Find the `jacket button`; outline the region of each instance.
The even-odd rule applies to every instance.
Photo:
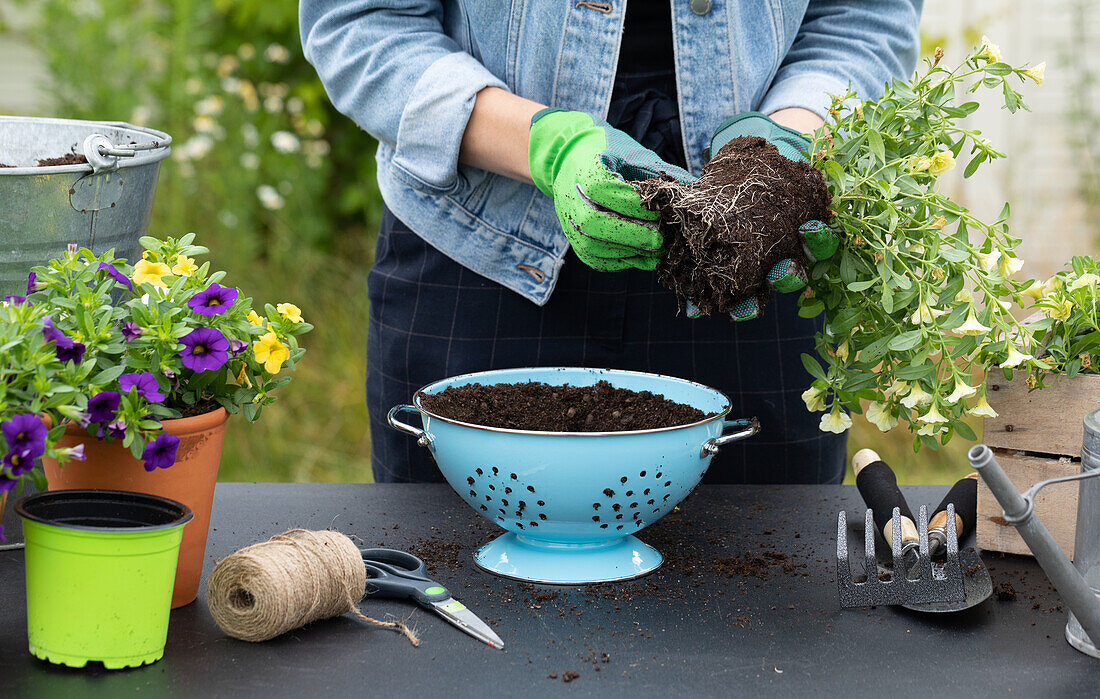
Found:
[[[690,0],[689,5],[692,12],[697,15],[705,15],[710,11],[711,7],[710,0]]]

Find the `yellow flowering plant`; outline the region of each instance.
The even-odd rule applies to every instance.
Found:
[[[825,125],[815,133],[808,152],[811,164],[822,172],[832,196],[833,224],[843,235],[842,247],[832,259],[815,263],[799,311],[804,317],[824,315],[824,329],[816,338],[819,359],[803,354],[803,363],[815,381],[803,396],[809,410],[822,412],[821,429],[840,433],[850,425],[843,412],[865,413],[868,420],[885,432],[902,423],[915,433],[914,448],[944,445],[955,435],[976,439],[964,416],[992,417],[983,380],[971,385],[974,370],[998,366],[1007,374],[1026,370],[1034,387],[1042,385],[1042,376],[1074,373],[1095,366],[1100,345],[1096,308],[1097,262],[1075,257],[1071,270],[1045,282],[1013,280],[1023,263],[1014,252],[1020,241],[1009,234],[1007,203],[993,222],[983,221],[938,188],[939,176],[963,163],[964,177],[971,177],[984,163],[1005,156],[980,134],[959,122],[979,108],[979,101],[968,96],[983,90],[998,90],[1009,113],[1028,108],[1012,82],[1043,82],[1045,66],[1014,66],[1004,61],[999,48],[984,37],[982,43],[955,67],[941,67],[941,48],[913,80],[891,82],[880,100],[859,102],[853,92],[835,96]],[[1026,323],[1013,316],[1013,304],[1043,312],[1042,321]]]

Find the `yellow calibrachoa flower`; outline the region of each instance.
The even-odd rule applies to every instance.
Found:
[[[1075,279],[1070,283],[1068,288],[1070,291],[1087,286],[1095,287],[1099,281],[1100,283],[1100,277],[1093,273],[1087,273]]]
[[[263,324],[263,320],[255,311],[250,309],[248,313],[247,317],[249,321],[252,325],[259,326]]]
[[[1035,81],[1037,85],[1041,86],[1044,80],[1046,63],[1043,62],[1024,71],[1024,75]]]
[[[929,171],[932,175],[938,176],[954,168],[955,166],[955,160],[952,154],[947,151],[939,151],[932,156]]]
[[[934,397],[928,393],[918,384],[914,384],[908,395],[901,400],[902,405],[908,408],[912,409],[918,406],[928,403]]]
[[[910,159],[909,166],[915,171],[920,172],[930,169],[933,163],[931,159],[927,157],[915,157]]]
[[[937,229],[941,229],[945,227],[947,223],[946,217],[941,216],[936,216],[931,224],[933,228]]]
[[[263,363],[266,371],[273,375],[279,372],[283,364],[289,357],[289,350],[278,338],[274,333],[270,332],[260,337],[253,345],[253,351],[257,361]]]
[[[849,356],[849,345],[847,340],[846,340],[836,348],[836,356],[842,360],[847,360]]]
[[[954,298],[955,301],[963,303],[968,303],[972,302],[972,295],[970,291],[966,289],[962,289]]]
[[[826,406],[824,400],[824,390],[816,387],[811,387],[802,393],[802,398],[806,406],[809,411],[819,411],[824,410]]]
[[[888,405],[877,402],[870,403],[866,415],[867,420],[883,432],[887,432],[894,428],[898,423],[898,417],[892,415]]]
[[[967,410],[967,414],[978,417],[989,418],[994,418],[998,416],[997,412],[989,406],[985,394],[983,394],[980,399],[977,405],[971,409]]]
[[[1003,276],[1008,277],[1021,269],[1024,263],[1022,259],[1005,255],[1000,261],[1000,270]]]
[[[138,284],[148,283],[158,287],[167,287],[167,284],[162,281],[162,277],[171,275],[171,271],[167,265],[163,263],[154,263],[142,258],[135,264],[132,280]]]
[[[1001,364],[1002,367],[1011,368],[1018,366],[1025,361],[1033,358],[1031,355],[1019,352],[1014,345],[1010,344],[1007,357]]]
[[[998,46],[992,43],[988,37],[984,35],[982,37],[982,43],[979,51],[976,55],[977,58],[985,58],[991,63],[1001,62],[1003,59]]]
[[[991,328],[980,323],[976,317],[973,307],[970,308],[966,321],[954,331],[963,335],[981,335],[989,332]]]
[[[1055,291],[1060,290],[1064,285],[1063,280],[1056,275],[1049,278],[1044,282],[1043,287],[1044,295],[1050,296]]]
[[[934,402],[931,407],[925,415],[918,417],[918,421],[928,424],[947,423],[947,418],[940,414],[938,410],[937,406]]]
[[[172,269],[172,273],[178,276],[183,276],[190,277],[198,268],[193,259],[181,254],[177,256],[177,261],[175,265]]]
[[[277,312],[285,318],[289,320],[293,323],[299,323],[303,322],[301,311],[296,305],[289,303],[279,303],[276,307]]]
[[[977,253],[982,270],[986,272],[992,272],[995,267],[996,267],[1001,256],[1001,251],[995,248],[987,253]]]
[[[1033,299],[1037,301],[1043,298],[1045,292],[1044,285],[1037,281],[1033,281],[1032,284],[1021,292],[1024,295],[1032,297]]]
[[[851,417],[846,413],[840,411],[839,408],[835,408],[833,411],[822,416],[820,422],[819,427],[821,431],[830,432],[840,434],[849,429],[852,425]]]
[[[928,423],[923,425],[916,431],[917,435],[924,436],[930,436],[934,437],[944,429],[942,425],[935,423]]]
[[[956,380],[955,386],[952,392],[945,400],[949,403],[953,404],[964,398],[974,395],[978,391],[975,387],[969,385],[961,378]]]
[[[1071,301],[1067,299],[1063,299],[1060,303],[1055,301],[1053,307],[1043,307],[1042,312],[1045,316],[1054,320],[1063,321],[1069,318],[1072,313],[1073,305]]]
[[[909,392],[910,388],[907,382],[895,379],[891,385],[886,389],[885,393],[887,396],[891,396],[895,395],[902,396]]]

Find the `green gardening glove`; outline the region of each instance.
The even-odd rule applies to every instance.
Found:
[[[696,179],[683,169],[668,163],[621,131],[585,113],[548,108],[539,111],[532,118],[529,142],[529,162],[532,178],[539,190],[553,199],[560,225],[578,258],[595,269],[609,271],[633,267],[653,271],[664,252],[664,240],[657,226],[659,214],[646,208],[629,181],[647,180],[666,173],[685,184]]]
[[[809,140],[795,130],[779,125],[759,112],[745,112],[724,121],[712,136],[709,152],[712,156],[731,140],[743,136],[760,136],[776,146],[781,154],[791,160],[807,162],[805,152],[810,146]],[[812,262],[830,258],[838,249],[839,237],[824,222],[813,220],[804,223],[800,228],[805,253]],[[772,289],[780,293],[798,292],[806,286],[808,279],[807,271],[795,260],[786,258],[775,264],[767,275],[767,282]],[[764,307],[764,295],[744,299],[729,313],[734,320],[749,320],[759,316]],[[686,312],[688,316],[694,318],[700,315],[697,308],[688,301]]]

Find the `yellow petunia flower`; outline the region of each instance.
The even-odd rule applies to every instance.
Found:
[[[980,266],[984,272],[992,272],[999,262],[1001,255],[1001,251],[995,248],[987,253],[977,253]]]
[[[954,168],[955,166],[955,160],[952,154],[947,151],[939,151],[932,156],[929,171],[932,175],[938,176]]]
[[[914,384],[908,395],[901,400],[902,405],[908,408],[912,409],[918,406],[923,405],[932,400],[933,396],[927,392],[918,384]]]
[[[852,425],[852,420],[850,416],[836,408],[833,411],[822,416],[820,422],[819,427],[821,431],[840,434],[848,430]]]
[[[816,387],[812,387],[803,392],[801,396],[808,410],[812,412],[824,410],[826,406],[824,400],[825,390]]]
[[[967,320],[954,331],[963,335],[982,335],[989,332],[991,328],[980,323],[976,317],[972,306],[968,314]]]
[[[985,394],[983,394],[980,399],[977,405],[971,409],[967,410],[967,414],[978,417],[989,418],[994,418],[998,416],[998,413],[989,405]]]
[[[968,385],[963,379],[957,379],[955,385],[954,389],[951,394],[946,397],[946,402],[953,404],[964,398],[974,395],[978,391],[975,387]]]
[[[1100,281],[1100,277],[1093,273],[1086,273],[1076,278],[1070,283],[1068,288],[1070,291],[1084,287],[1095,287]]]
[[[1008,277],[1021,269],[1024,263],[1022,259],[1005,255],[999,262],[1000,270],[1003,276]]]
[[[175,265],[172,269],[172,273],[177,276],[183,276],[190,277],[198,268],[193,259],[181,254],[177,256],[177,261]]]
[[[167,284],[162,281],[162,277],[171,275],[171,271],[166,264],[150,262],[148,260],[142,259],[135,264],[132,278],[135,283],[139,284],[148,283],[158,287],[167,287]]]
[[[1068,319],[1072,313],[1073,309],[1073,304],[1069,299],[1064,299],[1060,302],[1054,302],[1054,307],[1043,307],[1042,312],[1045,316],[1054,320],[1063,321]]]
[[[927,157],[914,157],[910,159],[909,165],[915,172],[922,172],[931,168],[933,163],[931,159]]]
[[[928,424],[935,424],[947,422],[947,418],[940,414],[936,404],[933,404],[925,415],[918,417],[918,421]]]
[[[1041,86],[1044,80],[1046,64],[1043,62],[1024,71],[1024,75],[1032,79],[1037,85]]]
[[[1045,292],[1044,285],[1037,281],[1033,281],[1030,286],[1023,290],[1021,293],[1032,298],[1037,301],[1043,298]]]
[[[872,424],[879,428],[881,432],[888,432],[898,424],[898,418],[892,414],[887,404],[876,402],[870,403],[866,415],[867,420]]]
[[[1002,62],[1002,55],[998,46],[992,43],[988,37],[983,34],[982,43],[979,51],[976,55],[976,58],[983,58],[992,63]]]
[[[303,322],[301,311],[296,305],[289,303],[281,303],[276,306],[277,312],[285,318],[296,324]]]
[[[252,325],[259,326],[263,324],[263,320],[255,311],[250,309],[248,313],[247,317],[249,321]]]
[[[283,364],[289,357],[289,349],[279,341],[278,337],[273,333],[266,333],[253,343],[253,351],[257,361],[263,363],[266,371],[273,375],[279,372]]]
[[[1033,358],[1030,354],[1022,353],[1017,350],[1015,346],[1010,344],[1007,357],[1000,365],[1007,368],[1012,368],[1018,366],[1022,363]]]

